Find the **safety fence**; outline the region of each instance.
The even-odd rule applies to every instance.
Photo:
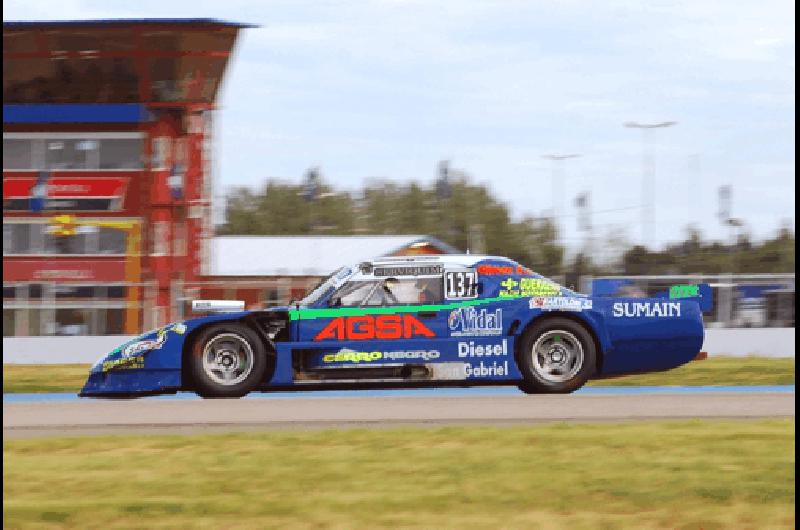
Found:
[[[627,276],[586,277],[582,280],[581,291],[596,296],[630,296],[634,297],[651,296],[668,291],[671,285],[708,283],[712,286],[714,307],[712,312],[705,316],[707,328],[734,328],[795,327],[794,309],[795,305],[795,274],[736,274],[704,275]]]

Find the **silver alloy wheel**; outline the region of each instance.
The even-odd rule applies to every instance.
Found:
[[[553,383],[560,383],[571,380],[582,368],[584,361],[584,352],[581,342],[570,332],[562,330],[551,330],[539,335],[531,350],[533,370],[545,381]]]
[[[255,357],[251,347],[247,340],[238,334],[230,333],[223,333],[213,337],[204,347],[202,356],[203,368],[207,376],[216,383],[226,386],[234,386],[245,380],[253,370]]]

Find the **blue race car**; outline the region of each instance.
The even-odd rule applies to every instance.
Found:
[[[244,303],[227,301],[194,301],[193,309],[206,315],[151,331],[117,348],[95,364],[80,395],[92,397],[131,397],[187,390],[205,397],[241,397],[252,391],[502,384],[515,385],[527,393],[567,393],[577,390],[591,378],[670,369],[695,359],[704,340],[702,312],[712,310],[711,289],[707,284],[679,286],[652,298],[589,297],[569,290],[511,260],[499,257],[468,255],[445,255],[378,259],[335,271],[299,302],[266,310],[225,312]]]

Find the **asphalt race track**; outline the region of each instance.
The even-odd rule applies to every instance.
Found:
[[[795,413],[793,392],[758,392],[662,393],[627,395],[597,394],[549,395],[465,395],[444,397],[291,397],[272,399],[217,400],[80,400],[60,402],[3,403],[3,439],[61,435],[175,433],[354,427],[385,427],[389,426],[465,424],[480,425],[514,425],[561,421],[593,422],[657,419],[793,417]]]

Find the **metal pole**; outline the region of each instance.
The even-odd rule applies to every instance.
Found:
[[[541,157],[552,161],[552,168],[551,172],[552,180],[552,191],[553,195],[552,204],[552,217],[554,226],[556,229],[556,243],[560,242],[560,234],[558,218],[563,212],[564,194],[564,182],[565,180],[563,166],[558,163],[568,159],[580,157],[580,154],[546,154]]]
[[[653,130],[648,128],[643,128],[643,174],[642,191],[643,203],[645,206],[642,211],[643,242],[648,242],[653,246],[655,243],[655,202],[654,191],[655,187],[654,183],[655,173],[654,138]]]
[[[688,166],[687,195],[686,193],[687,206],[688,224],[691,225],[698,221],[698,199],[694,197],[702,197],[701,173],[700,158],[699,154],[689,155]],[[695,193],[691,193],[693,189]]]
[[[652,244],[656,243],[655,195],[655,175],[656,171],[655,160],[655,141],[653,129],[670,127],[678,123],[673,121],[651,124],[643,124],[635,122],[627,122],[623,124],[625,127],[643,129],[642,185],[642,245],[647,246],[648,241]]]

